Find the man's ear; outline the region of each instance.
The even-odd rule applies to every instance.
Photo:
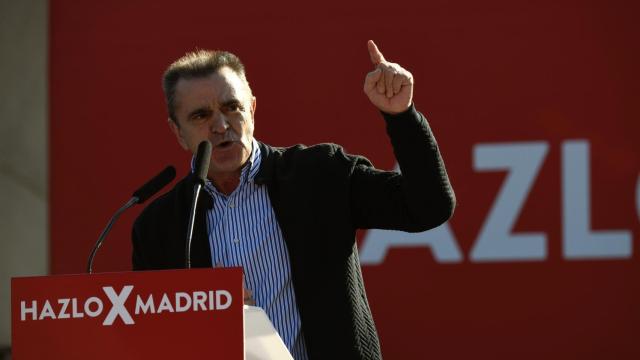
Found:
[[[256,97],[254,96],[252,96],[252,100],[251,109],[252,116],[254,119],[255,120],[256,101]]]
[[[185,150],[189,150],[189,149],[181,134],[181,130],[177,123],[175,122],[170,118],[168,120],[169,127],[176,137],[179,143]]]

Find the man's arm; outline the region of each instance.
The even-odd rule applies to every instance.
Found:
[[[382,112],[387,124],[387,129],[401,173],[388,172],[375,169],[365,163],[357,163],[352,174],[351,187],[352,221],[357,228],[379,228],[409,231],[424,231],[437,226],[449,219],[453,212],[456,202],[436,140],[424,116],[415,110],[412,102],[413,90],[413,75],[397,64],[387,62],[374,43],[369,41],[368,46],[371,59],[376,69],[366,76],[364,90],[372,103]]]

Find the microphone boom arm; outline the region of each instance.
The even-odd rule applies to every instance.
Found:
[[[139,199],[138,197],[134,196],[113,215],[108,223],[100,235],[98,239],[91,252],[90,256],[88,260],[87,269],[87,273],[91,274],[94,259],[98,250],[104,241],[105,237],[109,232],[111,228],[120,215],[129,208],[138,203]]]

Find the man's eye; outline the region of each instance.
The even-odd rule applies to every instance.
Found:
[[[191,120],[195,121],[199,121],[206,120],[208,116],[208,114],[204,113],[197,113],[192,115]]]
[[[239,104],[229,104],[225,106],[224,109],[227,112],[233,112],[242,111],[243,109],[241,105]]]

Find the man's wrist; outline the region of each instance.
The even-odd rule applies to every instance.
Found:
[[[396,113],[390,113],[380,110],[381,113],[386,120],[392,120],[404,118],[411,115],[412,113],[416,111],[415,108],[413,101],[404,111]]]

